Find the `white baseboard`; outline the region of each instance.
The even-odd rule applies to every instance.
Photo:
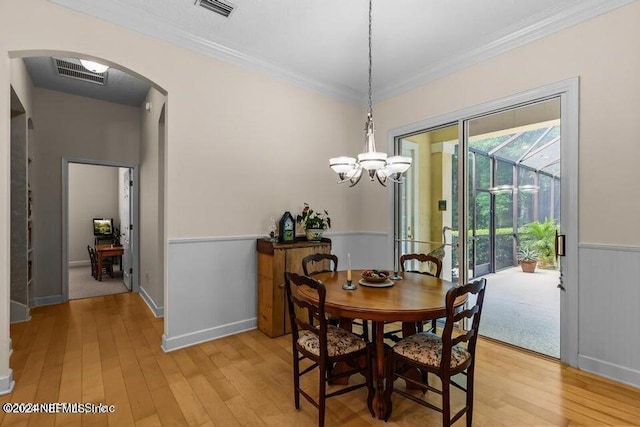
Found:
[[[13,379],[13,373],[12,369],[8,369],[8,374],[5,376],[1,376],[0,379],[0,395],[4,395],[12,392],[14,388],[15,384],[15,382]]]
[[[164,306],[158,306],[153,300],[141,285],[139,288],[139,294],[145,302],[149,308],[156,318],[164,317]]]
[[[168,338],[164,334],[162,338],[162,349],[167,352],[198,344],[204,342],[255,329],[257,328],[257,318],[252,318],[244,320],[190,333],[175,337]]]
[[[68,264],[69,268],[80,267],[87,267],[91,265],[90,261],[86,260],[82,260],[84,261],[70,261]]]
[[[582,355],[578,355],[578,367],[583,370],[623,383],[637,387],[640,387],[640,371],[618,365]]]
[[[49,305],[55,304],[59,304],[63,302],[63,296],[60,294],[56,295],[53,295],[41,297],[37,297],[33,298],[31,306],[33,307]]]

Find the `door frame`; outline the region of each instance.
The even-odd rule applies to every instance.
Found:
[[[66,302],[69,300],[68,253],[69,242],[68,241],[68,234],[69,226],[68,222],[69,184],[69,163],[75,163],[89,165],[114,167],[131,169],[133,185],[130,195],[131,201],[131,221],[133,225],[133,231],[131,239],[131,249],[132,263],[134,272],[132,276],[132,292],[139,292],[139,199],[138,191],[139,187],[139,165],[125,162],[97,160],[92,159],[69,157],[62,157],[62,164],[62,263],[62,302]]]
[[[399,137],[409,134],[458,123],[460,152],[467,153],[468,121],[474,118],[555,97],[559,97],[561,105],[561,177],[561,208],[560,231],[565,234],[566,256],[560,258],[561,278],[564,287],[560,299],[560,361],[575,367],[578,363],[579,309],[578,282],[578,230],[579,213],[578,209],[579,135],[579,76],[568,79],[445,114],[388,130],[387,150],[397,153]],[[398,219],[396,210],[398,190],[396,184],[388,190],[388,265],[393,263],[395,233]],[[468,202],[466,197],[468,184],[466,179],[459,181],[459,209],[468,212]],[[462,156],[458,166],[458,177],[467,177],[467,156]],[[459,215],[459,230],[468,230],[467,214]],[[466,250],[459,250],[461,267],[468,265]],[[460,282],[467,281],[467,268],[460,268]]]
[[[412,141],[407,140],[403,142],[403,147],[412,152],[413,156],[407,156],[412,158],[413,169],[419,169],[419,148],[418,144]],[[415,220],[418,217],[418,205],[419,185],[413,186],[410,196],[411,198],[412,215]],[[421,240],[416,238],[416,232],[415,221],[411,225],[414,240]],[[408,246],[410,242],[402,241],[397,242],[399,247]],[[398,227],[399,234],[398,239],[405,239],[409,236],[402,236],[402,230]],[[400,270],[400,265],[396,266],[394,265],[394,270]],[[402,152],[401,155],[405,156],[407,153]],[[411,245],[414,247],[415,243]],[[406,229],[403,231],[406,233]]]

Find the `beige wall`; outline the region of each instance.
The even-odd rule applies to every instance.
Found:
[[[637,122],[640,112],[638,97],[640,90],[640,1],[629,5],[425,85],[415,90],[376,105],[378,133],[384,135],[394,128],[549,84],[576,76],[580,76],[580,141],[579,150],[580,176],[579,180],[580,240],[585,242],[640,246],[640,198],[631,195],[638,192],[628,184],[637,181],[635,170],[640,153],[640,147],[637,143]],[[383,216],[371,216],[367,229],[383,230],[387,229],[387,218]],[[602,227],[602,218],[613,226]]]
[[[415,240],[442,242],[442,229],[444,225],[451,226],[451,212],[452,206],[451,193],[452,189],[451,182],[451,147],[442,148],[442,143],[458,139],[457,125],[433,131],[421,133],[405,139],[418,144],[418,160],[414,166],[418,168],[418,193],[417,197],[418,221],[413,234]],[[438,207],[438,201],[442,199],[447,200],[447,212],[439,212]],[[437,245],[418,246],[420,251],[425,252],[435,249]]]
[[[48,278],[38,282],[32,293],[35,298],[39,298],[60,295],[62,291],[62,255],[60,250],[62,243],[61,225],[62,221],[62,159],[80,159],[101,162],[122,162],[132,164],[137,163],[139,158],[140,122],[140,113],[138,108],[37,88],[34,93],[35,105],[34,121],[36,122],[37,141],[35,146],[36,164],[33,189],[36,200],[34,227],[38,237],[35,247],[35,270],[37,278]]]
[[[43,0],[9,0],[0,6],[2,51],[47,49],[86,53],[135,71],[155,82],[169,93],[171,123],[168,127],[168,237],[192,237],[265,233],[269,217],[287,210],[297,211],[305,200],[332,213],[336,231],[349,231],[356,220],[347,212],[359,202],[345,186],[337,187],[335,174],[328,167],[328,157],[361,150],[364,116],[361,109],[266,76],[215,60],[66,9]],[[166,64],[184,64],[178,68]]]
[[[68,184],[68,258],[70,266],[79,262],[88,265],[88,259],[87,245],[94,246],[94,239],[92,224],[92,218],[113,218],[114,226],[118,226],[119,217],[118,206],[118,167],[101,166],[71,163],[69,167]]]
[[[167,125],[167,238],[209,237],[266,234],[270,216],[280,216],[286,209],[296,213],[305,202],[331,213],[333,230],[338,232],[361,229],[359,215],[355,215],[361,202],[361,192],[334,184],[338,179],[328,166],[328,157],[357,153],[362,146],[363,109],[255,72],[210,58],[70,10],[43,0],[7,0],[0,3],[0,68],[0,112],[0,242],[8,242],[8,170],[9,113],[8,106],[11,56],[80,52],[132,71],[153,81],[167,93],[170,119]],[[52,243],[36,257],[50,257],[52,267],[35,273],[56,279],[50,289],[38,290],[40,296],[58,292],[60,230],[53,227],[41,231],[40,237]],[[59,183],[59,155],[49,176],[44,170],[35,179]],[[8,298],[8,272],[0,277],[0,284],[4,297],[0,297],[0,308]],[[0,245],[0,272],[8,265],[8,243]],[[54,159],[44,139],[39,137],[38,146],[43,148],[38,155]],[[53,188],[44,203],[51,206],[60,198],[59,189]],[[7,365],[8,353],[0,347],[0,378]],[[101,153],[110,160],[125,155],[121,152]],[[7,315],[0,310],[0,331]],[[46,135],[44,122],[35,125]]]
[[[140,224],[139,228],[140,232],[140,285],[158,307],[162,307],[164,298],[163,289],[163,266],[162,259],[164,251],[163,239],[165,239],[164,226],[160,213],[160,206],[164,204],[161,194],[164,188],[160,183],[163,173],[164,165],[159,144],[161,139],[159,121],[165,102],[165,96],[152,87],[141,107],[140,173],[140,190],[139,194]],[[148,111],[144,107],[149,102],[152,110]]]

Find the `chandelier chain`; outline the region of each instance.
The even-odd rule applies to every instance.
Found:
[[[356,157],[344,156],[330,158],[329,163],[332,170],[338,174],[339,183],[349,183],[350,187],[354,187],[365,173],[371,181],[377,179],[380,184],[386,187],[386,182],[400,183],[404,181],[403,173],[410,168],[412,161],[410,157],[395,155],[389,156],[384,152],[378,152],[375,145],[372,94],[372,0],[369,0],[368,29],[368,112],[364,131],[365,135],[365,150]]]
[[[369,33],[368,45],[369,53],[368,57],[369,61],[368,76],[368,105],[369,113],[372,117],[372,55],[372,0],[369,0],[369,25],[368,29]]]

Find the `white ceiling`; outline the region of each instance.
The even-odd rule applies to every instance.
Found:
[[[56,69],[53,58],[49,57],[25,57],[24,62],[26,67],[35,86],[39,87],[112,102],[138,107],[142,104],[151,85],[115,68],[109,68],[106,72],[106,81],[104,85],[83,81],[59,75]],[[80,64],[77,58],[61,58],[68,62]]]
[[[195,5],[193,0],[50,0],[57,3],[112,22],[210,55],[264,71],[313,89],[359,103],[365,99],[367,88],[367,36],[368,0],[231,0],[236,8],[228,19]],[[468,66],[485,58],[501,53],[636,0],[373,0],[373,96],[379,100],[412,88],[417,85]]]

